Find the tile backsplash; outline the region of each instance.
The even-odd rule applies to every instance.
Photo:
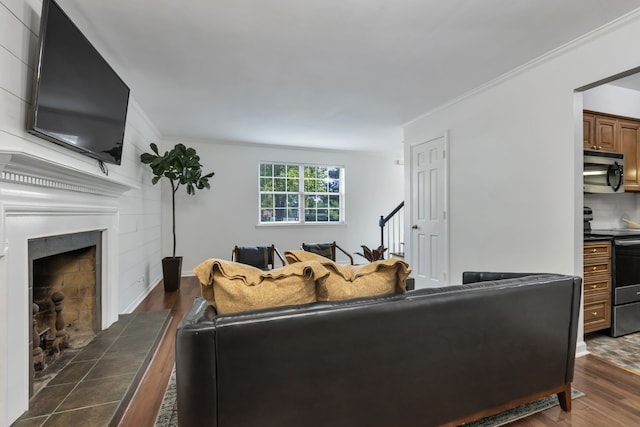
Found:
[[[622,220],[622,218],[628,219],[636,222],[640,222],[640,210],[638,207],[638,195],[635,193],[624,193],[620,194],[584,194],[584,206],[590,207],[593,211],[594,218],[591,222],[592,229],[626,228],[625,224]]]

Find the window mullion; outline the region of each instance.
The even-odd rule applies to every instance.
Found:
[[[305,212],[306,208],[305,205],[304,188],[305,182],[304,169],[304,165],[298,165],[298,173],[299,177],[298,184],[299,184],[298,189],[298,195],[299,199],[298,203],[299,207],[299,215],[300,223],[305,223]]]

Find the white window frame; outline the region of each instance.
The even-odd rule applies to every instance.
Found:
[[[345,224],[345,166],[337,165],[313,164],[305,163],[295,163],[275,161],[261,161],[258,165],[258,225],[265,226],[308,225],[334,225]],[[278,191],[262,191],[262,176],[261,172],[263,165],[270,165],[275,168],[275,166],[298,167],[298,185],[297,191]],[[282,195],[296,195],[298,202],[297,208],[288,208],[297,210],[297,219],[281,221],[277,221],[274,214],[274,221],[263,220],[262,195],[273,195],[274,199],[277,194]],[[304,171],[306,167],[311,167],[331,169],[337,169],[339,172],[339,192],[329,192],[305,191],[305,184]],[[329,221],[329,199],[327,202],[327,221],[308,221],[304,218],[306,209],[322,210],[326,207],[319,207],[307,208],[305,203],[307,196],[314,195],[322,196],[325,195],[330,196],[338,196],[339,207],[336,209],[339,213],[339,220],[335,221]],[[272,178],[276,178],[272,169]]]

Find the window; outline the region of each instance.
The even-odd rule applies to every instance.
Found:
[[[337,223],[343,221],[343,178],[344,168],[331,166],[300,165],[276,163],[261,163],[259,170],[259,211],[259,223]]]

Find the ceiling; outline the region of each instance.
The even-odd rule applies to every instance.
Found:
[[[620,87],[637,91],[640,91],[640,73],[636,73],[631,75],[615,80],[609,83],[611,85]]]
[[[403,125],[432,109],[512,69],[640,7],[640,0],[266,0],[153,0],[57,0],[65,10],[131,88],[131,95],[165,137],[232,141],[370,151],[397,151],[401,146]]]

